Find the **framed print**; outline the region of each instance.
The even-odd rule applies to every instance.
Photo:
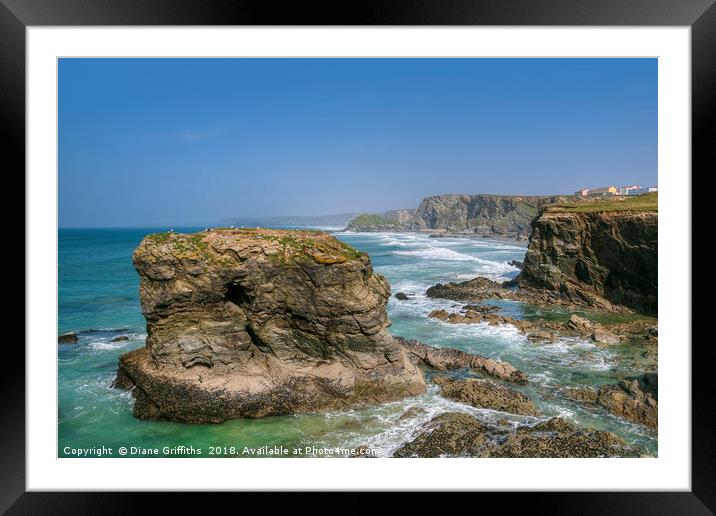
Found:
[[[711,161],[712,145],[705,133],[713,112],[715,8],[708,1],[662,4],[580,2],[573,12],[551,1],[500,6],[452,1],[449,6],[366,4],[350,20],[329,10],[269,12],[249,2],[227,6],[112,5],[3,1],[3,109],[10,152],[24,170],[26,256],[6,259],[13,280],[25,270],[25,350],[11,346],[5,385],[3,508],[15,515],[63,508],[134,507],[121,491],[528,491],[560,510],[708,514],[713,508],[713,415],[704,346],[692,346],[692,169]]]

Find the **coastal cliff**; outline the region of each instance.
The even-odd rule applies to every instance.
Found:
[[[362,215],[352,220],[346,229],[348,231],[431,231],[455,234],[470,234],[482,236],[494,236],[527,239],[531,230],[531,221],[537,214],[542,205],[568,199],[560,196],[515,196],[479,194],[471,195],[446,194],[424,198],[417,209],[392,210],[382,215]]]
[[[397,399],[425,391],[423,375],[389,333],[385,307],[390,291],[386,278],[373,273],[369,257],[325,233],[314,231],[223,229],[191,234],[164,233],[147,236],[136,250],[132,259],[141,279],[140,297],[147,324],[146,346],[121,356],[115,386],[133,389],[136,417],[191,422],[218,422],[237,417],[259,417],[338,408]]]
[[[600,200],[588,203],[546,206],[534,220],[523,269],[516,281],[519,286],[548,290],[575,304],[605,309],[609,304],[624,306],[645,314],[657,315],[657,243],[658,225],[657,194],[649,194],[628,199]]]

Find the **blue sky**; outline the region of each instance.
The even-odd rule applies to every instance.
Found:
[[[549,194],[570,193],[581,187],[614,184],[657,184],[657,59],[61,59],[59,65],[59,223],[63,227],[213,224],[226,217],[330,214],[352,212],[379,212],[395,208],[416,207],[424,196],[445,193]]]

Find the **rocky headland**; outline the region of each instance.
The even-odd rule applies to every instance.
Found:
[[[517,284],[524,287],[541,289],[556,294],[561,300],[573,304],[603,310],[616,306],[624,306],[644,314],[657,315],[658,218],[657,194],[647,194],[628,199],[576,204],[546,205],[532,223],[532,232],[522,271],[516,280]]]
[[[482,194],[472,195],[447,194],[427,197],[423,199],[417,209],[403,209],[389,211],[383,214],[363,214],[350,221],[345,230],[363,232],[386,231],[422,231],[435,232],[436,237],[444,234],[455,235],[490,236],[526,240],[530,234],[532,220],[543,205],[573,199],[568,196],[515,196]]]
[[[420,369],[412,363],[403,347],[389,333],[385,307],[390,291],[387,280],[373,271],[369,257],[325,233],[314,231],[223,229],[191,234],[164,233],[146,236],[132,257],[140,278],[140,296],[147,327],[146,346],[121,356],[115,386],[132,389],[136,417],[191,422],[218,422],[237,417],[259,417],[331,409],[398,399],[425,391],[425,383]]]
[[[436,285],[427,289],[426,296],[468,302],[480,302],[490,299],[508,299],[545,307],[558,305],[599,311],[628,313],[633,312],[656,316],[658,304],[657,274],[658,270],[658,215],[656,194],[647,194],[632,198],[573,203],[556,203],[544,205],[532,222],[532,230],[526,255],[519,274],[515,280],[499,283],[480,277],[467,281]]]

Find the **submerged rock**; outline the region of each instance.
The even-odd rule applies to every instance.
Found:
[[[441,387],[441,394],[450,399],[464,403],[477,408],[486,408],[521,415],[536,416],[542,414],[534,403],[524,394],[486,379],[471,378],[459,379],[444,377],[434,377],[433,382]]]
[[[410,297],[406,294],[402,292],[399,292],[395,294],[395,298],[399,300],[408,300],[409,298]]]
[[[518,384],[526,384],[528,380],[526,374],[506,362],[497,361],[480,355],[472,354],[453,348],[439,348],[428,345],[416,340],[405,339],[401,337],[395,337],[395,340],[407,350],[409,358],[414,364],[424,366],[441,371],[456,369],[471,369],[502,380]]]
[[[554,418],[539,423],[533,426],[523,426],[513,430],[505,426],[489,426],[466,414],[456,413],[447,413],[434,418],[423,427],[423,432],[410,442],[397,449],[392,456],[429,458],[444,457],[498,457],[525,458],[529,457],[554,458],[637,457],[640,453],[613,433],[591,429],[579,429],[572,424],[560,418]]]
[[[58,336],[58,343],[65,344],[73,344],[78,342],[78,337],[76,333],[72,332],[64,334]]]
[[[125,335],[121,335],[123,336],[118,336],[110,340],[112,341],[109,342],[115,342],[128,341],[129,339],[129,337]]]
[[[373,273],[369,257],[323,232],[251,229],[221,229],[192,234],[165,233],[147,236],[134,253],[133,262],[141,278],[140,296],[147,325],[146,346],[120,357],[117,386],[133,386],[136,417],[191,422],[218,422],[237,417],[256,417],[349,407],[357,404],[381,402],[418,394],[426,390],[421,371],[408,359],[406,352],[387,331],[388,323],[385,307],[390,291],[386,278]]]

